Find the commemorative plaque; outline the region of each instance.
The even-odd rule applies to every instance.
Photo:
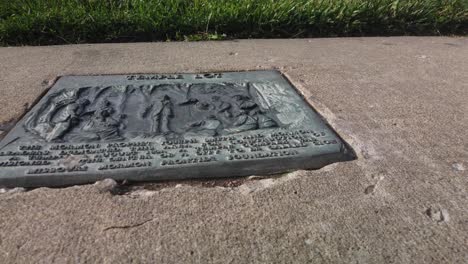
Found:
[[[82,76],[62,76],[49,91],[0,142],[0,186],[13,187],[60,186],[87,183],[107,178],[118,180],[143,181],[194,178],[223,177],[278,173],[298,169],[316,169],[331,163],[353,159],[354,155],[349,147],[306,102],[280,73],[275,71],[254,71],[195,74],[163,74]]]

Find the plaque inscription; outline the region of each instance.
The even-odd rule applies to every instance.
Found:
[[[207,73],[203,74],[68,76],[61,77],[51,89],[0,143],[0,185],[32,187],[39,186],[59,186],[91,182],[105,178],[136,181],[237,176],[278,173],[295,169],[315,169],[334,162],[354,159],[353,152],[305,101],[278,71],[255,71],[247,72]]]

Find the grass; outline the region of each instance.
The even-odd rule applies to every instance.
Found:
[[[268,38],[395,35],[468,35],[468,0],[0,0],[0,45],[33,45],[79,43],[148,41],[171,40],[195,40],[237,38]]]

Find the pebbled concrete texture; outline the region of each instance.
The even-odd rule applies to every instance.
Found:
[[[284,73],[314,107],[356,151],[358,160],[334,164],[315,171],[298,171],[276,176],[227,181],[221,184],[200,183],[196,181],[132,186],[121,192],[103,191],[102,184],[77,186],[59,189],[41,188],[30,190],[0,190],[0,263],[330,263],[468,263],[468,71],[468,38],[428,37],[393,37],[389,38],[310,39],[292,40],[251,40],[215,42],[111,44],[0,48],[0,81],[1,129],[7,129],[10,121],[20,116],[52,83],[56,76],[73,74],[154,73],[199,72],[265,69],[277,69]]]

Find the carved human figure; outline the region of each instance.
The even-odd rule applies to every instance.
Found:
[[[222,123],[213,115],[209,115],[205,120],[191,123],[188,125],[187,130],[189,132],[193,132],[199,135],[212,136],[216,136],[219,132],[220,127],[222,127]]]
[[[171,132],[171,130],[169,126],[170,120],[173,116],[173,106],[171,100],[169,96],[165,95],[161,101],[160,107],[159,108],[155,108],[152,115],[152,132],[156,134],[167,134]]]
[[[92,134],[87,137],[100,140],[119,140],[123,139],[120,134],[120,129],[124,126],[121,120],[114,119],[112,115],[116,112],[109,101],[105,99],[101,104],[99,108],[95,111],[93,116],[89,123],[83,128],[83,130]]]
[[[258,128],[258,124],[256,119],[254,116],[250,116],[246,111],[235,117],[235,120],[231,127],[224,130],[228,133],[237,133],[250,130],[254,130]]]
[[[259,107],[250,97],[241,95],[236,95],[232,97],[234,98],[236,107],[232,113],[233,119],[232,125],[225,130],[225,132],[230,133],[237,133],[250,130],[269,128],[278,126],[276,122],[266,114],[261,111]]]
[[[66,90],[54,94],[49,97],[49,103],[44,110],[44,111],[39,114],[38,118],[37,123],[51,123],[56,113],[64,107],[71,104],[75,103],[80,99],[77,99],[77,93],[75,89],[70,91]]]
[[[86,106],[90,103],[88,99],[79,99],[76,101],[70,101],[63,107],[63,103],[55,107],[53,111],[49,111],[40,122],[48,122],[52,127],[51,131],[46,134],[46,141],[53,141],[61,139],[72,127],[78,125],[81,116],[85,111]]]

